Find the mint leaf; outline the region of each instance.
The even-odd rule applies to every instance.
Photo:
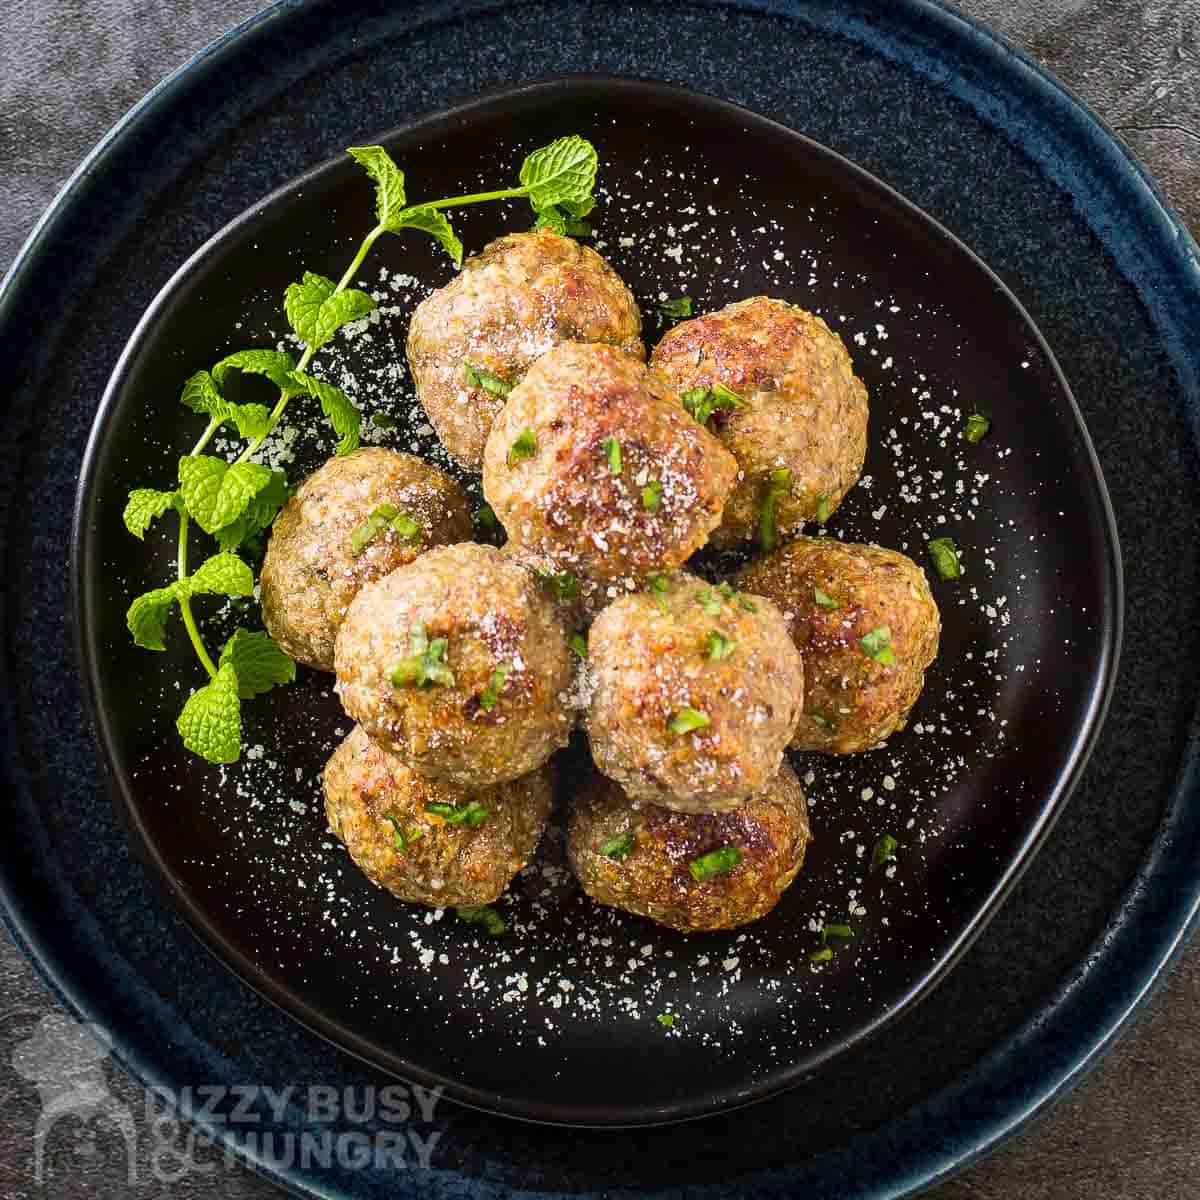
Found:
[[[375,301],[364,292],[350,288],[337,292],[335,282],[328,278],[311,272],[305,272],[302,282],[289,284],[285,292],[285,310],[289,323],[298,336],[315,351],[321,348],[346,323],[361,318],[375,309]]]
[[[265,438],[270,430],[270,412],[263,404],[227,404],[227,418],[233,421],[241,437],[247,439],[256,439]]]
[[[394,223],[405,204],[404,174],[382,146],[373,145],[360,147],[350,147],[347,151],[367,172],[376,184],[376,213],[379,226],[393,232],[400,227]]]
[[[548,229],[562,236],[583,237],[590,237],[593,231],[591,225],[568,212],[566,207],[554,205],[538,210],[538,217],[533,227],[535,231],[542,229]],[[589,211],[594,205],[590,201],[587,205],[576,206]]]
[[[234,550],[249,538],[268,528],[287,499],[289,494],[287,478],[283,471],[274,470],[268,483],[250,502],[237,520],[217,530],[214,535],[221,550]]]
[[[239,518],[252,500],[271,481],[273,472],[265,466],[250,462],[230,464],[221,459],[204,455],[188,455],[181,458],[179,464],[180,491],[188,511],[205,531],[211,534]]]
[[[181,403],[193,411],[212,416],[227,406],[212,375],[207,371],[202,370],[189,377],[184,385],[180,398]]]
[[[460,240],[455,234],[449,221],[440,210],[422,206],[407,210],[400,215],[392,231],[397,232],[404,227],[426,232],[435,238],[452,259],[456,266],[461,266],[463,255],[463,246]]]
[[[269,425],[269,410],[261,404],[232,404],[226,401],[221,394],[217,380],[208,371],[200,371],[189,378],[185,383],[180,399],[185,406],[220,422],[233,421],[242,437],[255,438],[266,435]]]
[[[145,649],[161,651],[165,650],[164,636],[166,622],[172,607],[179,595],[179,584],[174,584],[149,591],[135,598],[127,611],[127,626],[136,645]]]
[[[238,680],[234,666],[224,662],[213,679],[189,698],[175,724],[186,748],[215,764],[231,763],[239,759],[241,746],[241,722]]]
[[[595,203],[594,196],[589,196],[585,201],[577,202],[567,200],[557,204],[538,209],[538,216],[533,230],[547,228],[560,235],[576,237],[590,237],[593,231],[591,226],[581,219],[593,210]]]
[[[189,591],[194,594],[219,594],[231,596],[247,596],[253,594],[254,578],[250,567],[233,553],[223,552],[208,558],[188,579]]]
[[[561,236],[566,236],[567,230],[567,219],[565,213],[556,206],[550,206],[538,211],[537,218],[533,227],[534,231],[547,229]]]
[[[129,495],[123,515],[125,525],[129,532],[139,539],[143,539],[145,533],[152,521],[172,509],[178,509],[180,502],[180,495],[177,491],[165,492],[154,489],[134,489]]]
[[[596,152],[590,142],[576,134],[557,140],[529,155],[523,164],[520,173],[520,182],[527,190],[531,204],[537,212],[556,205],[584,206],[591,200],[598,164]],[[572,215],[583,216],[586,212],[571,208]]]
[[[226,374],[231,368],[245,373],[265,376],[284,393],[293,393],[298,389],[288,376],[295,367],[295,361],[291,355],[276,350],[251,349],[236,352],[225,357],[212,368],[211,376],[218,389],[223,387]]]
[[[226,643],[220,655],[220,666],[231,664],[236,672],[239,696],[244,700],[271,690],[274,686],[294,682],[297,666],[266,632],[252,632],[240,627]]]
[[[340,439],[336,449],[337,456],[347,455],[358,447],[361,424],[361,414],[345,394],[338,388],[303,372],[295,371],[291,377],[307,392],[319,400],[322,410]]]

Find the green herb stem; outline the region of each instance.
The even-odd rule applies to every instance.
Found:
[[[490,201],[522,197],[528,195],[529,189],[525,187],[519,187],[480,193],[470,194],[409,206],[405,211],[411,211],[415,209],[443,209]]]
[[[205,646],[192,610],[189,597],[185,594],[180,594],[178,601],[184,625],[197,656],[210,678],[216,677],[217,669]],[[177,562],[177,580],[182,581],[188,577],[188,537],[189,515],[184,511],[179,514]],[[190,453],[191,458],[202,453],[221,424],[220,418],[212,418]]]
[[[189,637],[197,656],[210,678],[215,678],[218,670],[204,644],[190,606],[190,598],[182,591],[178,597],[178,602],[182,618]],[[178,566],[178,579],[181,581],[187,578],[187,562],[189,517],[186,512],[179,515],[179,536],[177,562]]]

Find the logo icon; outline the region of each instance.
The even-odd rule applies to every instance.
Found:
[[[41,1017],[32,1032],[17,1044],[12,1054],[12,1065],[17,1074],[35,1085],[41,1098],[41,1109],[34,1132],[35,1178],[40,1185],[44,1180],[46,1144],[54,1127],[71,1119],[79,1126],[80,1147],[86,1153],[94,1140],[96,1127],[108,1121],[125,1143],[128,1183],[137,1182],[137,1131],[132,1112],[110,1092],[103,1066],[111,1051],[111,1043],[104,1031],[94,1024],[81,1024],[57,1013]]]

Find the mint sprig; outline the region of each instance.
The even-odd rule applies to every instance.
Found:
[[[235,552],[269,527],[290,494],[286,474],[254,460],[278,425],[290,400],[304,394],[316,399],[337,437],[337,454],[348,455],[359,446],[362,414],[342,389],[308,372],[313,358],[346,324],[369,315],[377,306],[370,294],[351,286],[375,242],[386,233],[423,232],[433,237],[459,266],[464,248],[443,210],[499,199],[528,197],[540,226],[578,235],[587,231],[582,219],[593,209],[597,156],[591,144],[579,136],[561,138],[530,154],[519,171],[519,186],[409,205],[405,175],[382,146],[351,147],[348,152],[375,183],[375,223],[339,280],[309,270],[286,288],[282,303],[290,327],[305,347],[298,359],[279,349],[247,348],[228,354],[207,370],[196,370],[185,380],[179,400],[207,421],[191,452],[179,459],[176,486],[132,490],[122,516],[129,533],[142,540],[152,523],[174,510],[179,518],[175,581],[137,596],[127,610],[127,626],[136,645],[162,652],[169,620],[176,608],[208,681],[188,698],[176,724],[186,747],[212,763],[236,762],[241,750],[241,702],[295,679],[295,664],[265,633],[239,628],[226,642],[217,661],[209,654],[192,609],[193,598],[211,593],[245,598],[254,592],[254,571]],[[445,663],[446,639],[432,639],[396,666],[405,683],[453,685],[454,676]],[[238,374],[266,380],[279,391],[272,404],[232,402],[225,394],[226,385]],[[218,550],[191,574],[188,567],[191,522],[215,539]],[[232,461],[204,452],[221,427],[230,427],[246,443]]]

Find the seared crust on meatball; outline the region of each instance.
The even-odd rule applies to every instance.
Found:
[[[568,849],[574,871],[590,898],[685,932],[728,929],[759,919],[774,907],[801,867],[810,835],[805,797],[794,771],[785,763],[769,785],[733,811],[714,813],[682,813],[631,801],[617,784],[594,772],[574,801],[569,820]],[[732,847],[737,849],[741,858],[733,868],[697,881],[689,865],[706,854]]]
[[[426,779],[371,741],[361,726],[356,726],[327,763],[323,775],[326,814],[331,828],[347,848],[354,861],[371,880],[403,900],[438,907],[481,905],[494,901],[534,852],[552,805],[550,770],[546,767],[516,780],[474,791]],[[461,812],[474,805],[474,825],[431,811],[429,806]]]
[[[710,531],[720,522],[724,502],[737,477],[734,457],[686,413],[664,379],[621,351],[606,346],[565,344],[547,353],[532,366],[495,421],[484,456],[484,493],[514,544],[558,564],[558,569],[611,588],[612,597],[652,572],[675,567],[704,544]]]
[[[924,673],[937,654],[941,619],[923,570],[904,554],[874,546],[803,536],[744,569],[737,577],[738,586],[769,597],[779,606],[806,665],[806,698],[793,743],[794,748],[842,754],[872,749],[902,727],[923,686]],[[863,647],[863,638],[885,627],[894,662],[879,662],[878,645]]]
[[[292,658],[321,670],[333,671],[335,634],[359,588],[418,558],[430,546],[459,542],[471,537],[470,507],[460,486],[442,471],[413,455],[371,446],[331,460],[305,479],[274,521],[261,574],[261,599],[267,631]],[[419,527],[419,534],[405,534],[387,525],[356,555],[352,546],[352,535],[380,505],[389,504]]]
[[[351,605],[338,637],[335,655],[337,686],[345,710],[375,740],[424,776],[475,789],[519,777],[542,765],[567,740],[574,716],[566,706],[574,670],[563,621],[531,573],[494,547],[471,543],[435,549],[362,590]]]
[[[713,587],[684,571],[655,579],[651,591],[624,597],[606,608],[594,622],[588,638],[588,672],[593,691],[585,722],[596,766],[634,797],[681,811],[698,812],[733,808],[768,785],[778,769],[803,705],[803,665],[779,610],[768,600]]]
[[[466,468],[479,471],[490,426],[505,401],[503,396],[467,382],[466,364],[512,384],[518,382],[533,361],[562,342],[598,342],[611,344],[644,361],[640,313],[633,296],[610,265],[592,249],[547,230],[503,236],[466,261],[459,276],[424,300],[414,312],[407,340],[407,357],[420,400],[445,447]]]
[[[827,519],[860,476],[867,444],[868,398],[866,388],[856,376],[843,342],[819,317],[784,302],[760,296],[729,305],[721,310],[674,326],[653,350],[652,365],[666,375],[677,393],[721,382],[744,400],[736,409],[717,408],[710,423],[736,459],[743,475],[726,504],[723,523],[711,540],[724,547],[754,537],[773,471],[790,470],[790,480],[775,500],[775,526],[783,539],[798,531],[806,520]]]

